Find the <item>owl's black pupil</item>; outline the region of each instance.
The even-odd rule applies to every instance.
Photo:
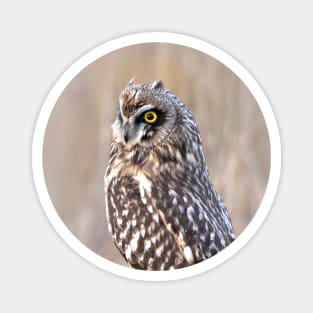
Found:
[[[149,113],[148,115],[147,113],[147,118],[148,120],[152,120],[154,118],[153,114]]]

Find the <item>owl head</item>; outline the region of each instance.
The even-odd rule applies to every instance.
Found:
[[[163,84],[160,80],[156,81],[151,84],[135,84],[132,79],[127,86],[122,91],[119,98],[117,117],[113,125],[113,137],[117,142],[127,149],[131,149],[135,146],[142,147],[146,149],[153,148],[166,140],[171,134],[179,122],[180,118],[179,108],[177,98],[167,90],[165,89]]]

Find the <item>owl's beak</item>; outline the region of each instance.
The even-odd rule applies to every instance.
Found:
[[[124,133],[124,142],[127,144],[130,137],[130,135],[129,131],[125,130]]]
[[[142,133],[142,129],[133,126],[135,125],[127,123],[124,126],[124,130],[123,135],[124,143],[128,145],[132,145],[136,143],[141,139]]]
[[[124,130],[123,135],[125,145],[126,144],[130,141],[133,136],[133,134],[132,127],[128,124],[130,123],[126,123],[124,126]]]

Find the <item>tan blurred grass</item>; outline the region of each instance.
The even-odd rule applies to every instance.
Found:
[[[138,83],[151,82],[160,78],[167,88],[176,94],[192,111],[200,129],[209,170],[214,184],[222,196],[230,211],[236,234],[240,234],[251,220],[263,197],[268,179],[270,163],[270,148],[267,130],[261,111],[249,91],[236,75],[216,60],[193,49],[171,44],[141,44],[118,50],[99,59],[82,71],[67,87],[57,102],[47,125],[44,146],[44,168],[46,183],[50,196],[59,215],[72,233],[90,249],[112,261],[123,264],[123,260],[117,252],[107,232],[104,207],[103,178],[108,159],[111,134],[110,126],[115,118],[118,94],[131,78],[135,76]]]

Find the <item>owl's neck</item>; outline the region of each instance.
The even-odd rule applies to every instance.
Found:
[[[139,147],[131,149],[130,150],[121,144],[113,143],[112,148],[109,168],[114,168],[114,172],[113,175],[126,176],[135,176],[141,173],[149,178],[169,175],[174,172],[182,174],[182,179],[185,172],[190,172],[190,169],[194,169],[198,172],[202,173],[207,172],[207,168],[202,149],[200,138],[196,138],[192,143],[188,142],[181,136],[178,143],[177,137],[168,139],[176,142],[166,142],[150,149],[142,149]]]

